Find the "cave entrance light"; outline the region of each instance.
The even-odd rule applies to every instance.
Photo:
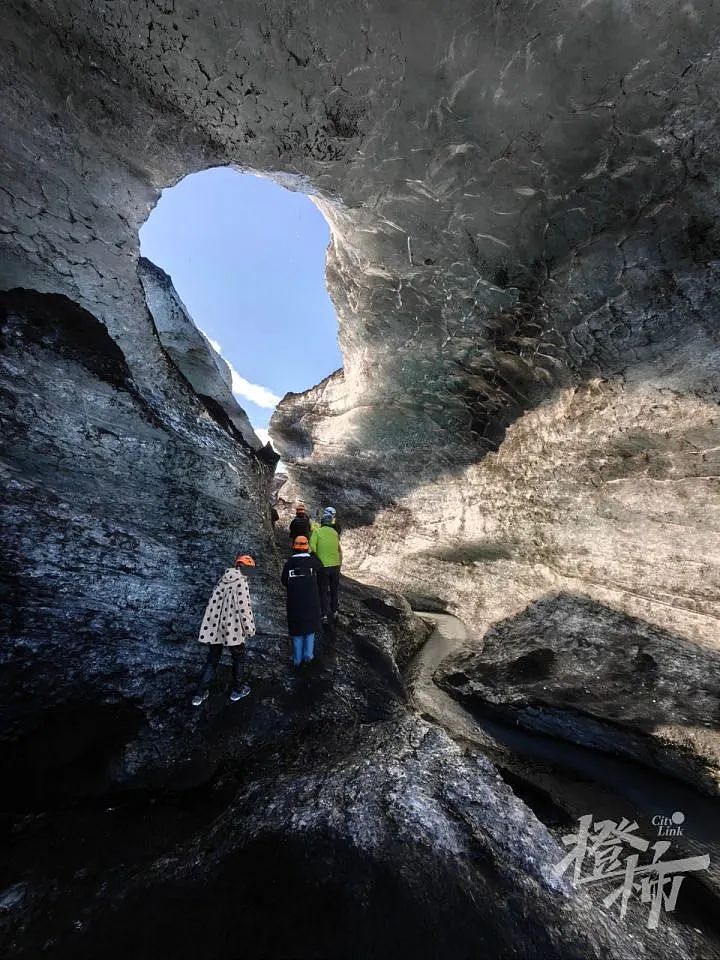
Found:
[[[175,289],[195,323],[231,367],[234,393],[261,440],[267,443],[269,419],[280,398],[288,391],[304,392],[343,364],[337,341],[337,319],[324,282],[325,253],[330,239],[327,222],[307,195],[285,189],[269,179],[222,167],[191,174],[165,191],[140,232],[141,253],[171,276]]]

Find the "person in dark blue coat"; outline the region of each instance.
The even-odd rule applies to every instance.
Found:
[[[297,506],[296,511],[296,515],[291,522],[289,528],[289,533],[291,544],[299,536],[305,536],[309,539],[311,532],[311,520],[307,513],[306,508],[304,503],[300,502]]]
[[[318,559],[310,554],[308,537],[301,535],[293,539],[293,555],[286,561],[281,576],[281,581],[287,590],[287,610],[288,628],[293,647],[293,663],[296,668],[314,659],[315,637],[321,626],[321,611],[318,584],[318,572],[322,573],[322,564]]]

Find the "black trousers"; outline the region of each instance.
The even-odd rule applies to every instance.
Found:
[[[229,649],[232,659],[234,687],[238,689],[243,682],[244,674],[245,644],[240,644],[227,647],[221,644],[208,644],[208,652],[206,662],[198,686],[199,691],[205,690],[210,684],[214,677],[224,649]]]
[[[334,613],[338,611],[339,597],[339,585],[340,567],[323,567],[322,571],[318,571],[318,583],[320,598],[321,610],[323,617],[328,616],[328,609]],[[328,592],[330,601],[328,608]]]

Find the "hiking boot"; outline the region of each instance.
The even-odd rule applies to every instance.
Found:
[[[192,706],[197,707],[201,706],[204,701],[208,699],[209,693],[207,689],[202,691],[195,694],[192,699]]]
[[[236,702],[248,696],[250,692],[250,688],[249,684],[245,683],[238,688],[232,691],[230,695],[230,699],[232,702]]]

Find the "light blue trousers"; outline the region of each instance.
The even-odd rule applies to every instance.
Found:
[[[293,651],[293,662],[295,666],[299,666],[303,662],[312,661],[314,654],[315,633],[311,633],[303,636],[296,636],[292,637]]]

